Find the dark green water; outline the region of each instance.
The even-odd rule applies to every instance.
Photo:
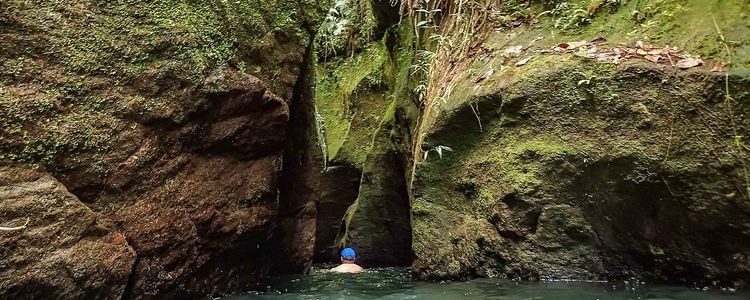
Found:
[[[470,299],[539,300],[545,299],[564,300],[604,300],[639,299],[663,300],[670,299],[701,300],[750,300],[750,293],[743,291],[703,291],[684,287],[652,286],[648,284],[626,282],[608,283],[556,282],[517,282],[494,279],[478,279],[465,282],[435,283],[412,281],[406,268],[371,269],[359,274],[338,274],[313,270],[310,275],[304,276],[274,278],[264,291],[251,292],[246,295],[227,298],[232,300],[249,299],[431,299]]]

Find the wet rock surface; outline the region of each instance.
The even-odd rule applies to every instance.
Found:
[[[0,167],[0,221],[2,225],[11,224],[17,226],[24,223],[23,219],[30,219],[26,228],[13,231],[0,231],[0,295],[5,298],[16,299],[44,298],[53,295],[60,298],[120,298],[123,294],[136,258],[135,252],[122,233],[118,232],[108,220],[90,209],[65,189],[64,185],[48,174],[22,167],[5,165]]]
[[[327,263],[334,263],[339,261],[339,250],[336,246],[336,238],[341,228],[346,211],[355,201],[359,192],[361,173],[360,169],[345,165],[339,166],[330,166],[321,176],[321,183],[320,188],[323,193],[321,195],[317,205],[316,229],[315,242],[314,262]]]

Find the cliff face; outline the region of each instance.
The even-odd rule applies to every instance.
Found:
[[[430,280],[492,276],[520,279],[571,279],[594,280],[636,277],[659,282],[747,285],[748,277],[748,236],[747,148],[741,138],[747,133],[747,51],[739,43],[722,41],[746,41],[748,16],[729,13],[748,9],[743,1],[714,2],[697,0],[622,2],[567,1],[565,6],[546,2],[529,6],[509,0],[491,15],[497,33],[455,33],[484,40],[458,57],[445,54],[446,44],[457,48],[460,41],[429,27],[442,21],[417,14],[378,35],[393,8],[376,1],[362,7],[362,1],[337,1],[336,12],[322,27],[319,45],[315,101],[327,165],[323,173],[317,222],[316,261],[333,261],[340,246],[355,246],[364,265],[397,265],[411,262],[415,277]],[[670,44],[705,59],[705,66],[684,71],[674,66],[678,58],[664,57],[657,65],[641,55],[613,63],[585,57],[615,48],[635,50],[638,39],[661,50]],[[557,44],[582,42],[587,45],[564,54],[552,50]],[[432,95],[434,105],[428,105],[424,92],[434,85],[452,92]],[[730,76],[711,68],[731,61]],[[426,56],[442,61],[427,67]],[[700,12],[709,12],[714,18],[699,18]],[[413,253],[399,246],[409,242]],[[421,71],[437,65],[444,70]],[[420,7],[424,15],[434,8]],[[436,7],[448,13],[450,6]]]
[[[315,260],[321,262],[338,262],[338,250],[346,246],[354,247],[360,254],[359,263],[366,267],[383,266],[408,266],[411,262],[411,223],[407,173],[410,164],[411,130],[416,123],[418,113],[412,89],[416,79],[411,73],[417,41],[409,21],[399,23],[398,6],[386,1],[370,1],[353,0],[338,2],[334,9],[339,13],[328,17],[318,36],[315,103],[326,164],[322,177],[321,197],[318,208]]]
[[[412,206],[414,273],[418,278],[431,279],[494,276],[521,279],[579,279],[596,280],[634,277],[661,282],[746,286],[750,280],[750,217],[747,166],[750,160],[744,138],[748,134],[749,92],[747,49],[730,45],[722,51],[721,39],[747,41],[748,15],[733,15],[732,11],[747,10],[747,2],[668,1],[615,5],[554,37],[547,34],[569,15],[552,13],[551,19],[541,18],[541,24],[506,28],[503,33],[490,35],[482,51],[466,70],[465,78],[453,82],[451,97],[440,106],[441,114],[428,128],[423,149],[433,149],[427,158],[417,165]],[[616,64],[596,60],[596,53],[614,48],[635,48],[637,39],[656,46],[675,45],[693,55],[702,54],[706,65],[682,71],[666,58],[658,64],[633,56]],[[565,54],[553,50],[558,43],[596,40],[606,43],[592,44]],[[714,66],[733,61],[728,75]],[[449,147],[439,158],[434,148]],[[696,17],[701,13],[712,15],[713,19]],[[612,30],[631,26],[632,32]]]
[[[527,279],[613,279],[633,276],[685,284],[710,281],[746,286],[750,278],[750,201],[748,197],[748,149],[744,141],[748,131],[748,14],[744,1],[601,1],[531,2],[505,1],[503,7],[480,11],[491,15],[490,33],[460,32],[468,39],[481,39],[459,57],[445,55],[452,37],[437,34],[439,10],[421,10],[400,16],[398,6],[386,0],[306,1],[4,1],[0,13],[0,174],[0,227],[14,227],[29,221],[26,229],[0,232],[0,297],[23,298],[52,294],[70,298],[116,298],[207,297],[246,290],[270,272],[306,272],[312,261],[335,262],[340,246],[355,246],[364,266],[411,265],[417,278],[434,279],[491,276]],[[625,58],[617,65],[585,57],[608,49],[633,47],[639,39],[664,50],[667,43],[703,57],[705,66],[680,71],[668,55],[657,65],[645,59]],[[582,40],[596,41],[563,54],[551,49]],[[429,71],[436,58],[444,69]],[[452,94],[428,93],[436,87]]]
[[[523,72],[544,64],[546,70],[490,86],[476,96],[473,107],[480,112],[482,130],[469,105],[453,110],[429,136],[429,143],[451,146],[453,152],[424,161],[418,171],[413,209],[415,262],[413,270],[423,278],[498,276],[523,279],[579,279],[596,280],[635,277],[686,284],[712,281],[745,286],[750,275],[746,258],[750,250],[748,231],[750,206],[745,193],[742,161],[747,159],[744,149],[737,153],[724,100],[724,77],[701,71],[673,75],[645,64],[625,64],[615,71],[601,68],[598,64],[571,59],[542,58]],[[731,76],[729,84],[737,104],[733,108],[735,116],[747,115],[748,78]],[[590,84],[577,84],[578,78],[564,75],[577,72],[595,74]],[[740,132],[745,132],[746,121],[740,121]]]
[[[326,4],[322,2],[274,1],[259,4],[207,1],[4,1],[0,16],[0,104],[0,158],[7,167],[2,169],[1,224],[14,225],[30,218],[26,230],[0,233],[13,255],[2,255],[0,294],[6,297],[27,297],[42,292],[73,297],[103,295],[130,298],[189,295],[202,296],[247,289],[273,267],[270,257],[271,237],[279,218],[279,180],[290,121],[290,110],[308,94],[302,94],[306,52]],[[27,259],[36,252],[40,263]]]

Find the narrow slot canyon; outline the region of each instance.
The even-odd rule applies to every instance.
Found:
[[[550,299],[588,295],[600,299],[660,298],[730,300],[750,297],[750,152],[745,140],[750,130],[750,18],[748,1],[665,0],[473,1],[382,0],[164,1],[46,1],[2,0],[0,12],[0,150],[0,299],[246,299],[258,296],[279,299],[340,297],[455,298],[536,297]],[[343,263],[340,250],[353,247],[361,274],[338,274],[329,269]]]

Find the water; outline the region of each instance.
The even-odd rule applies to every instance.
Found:
[[[428,299],[432,300],[453,299],[541,300],[545,299],[564,300],[615,300],[636,299],[665,300],[669,299],[700,300],[750,300],[750,291],[704,291],[682,287],[658,286],[635,282],[599,283],[567,282],[517,282],[495,279],[478,279],[469,281],[438,283],[412,281],[407,268],[382,268],[368,270],[364,273],[356,274],[338,274],[315,270],[306,276],[291,276],[272,279],[266,290],[252,292],[246,295],[226,298],[232,300],[255,299]]]

